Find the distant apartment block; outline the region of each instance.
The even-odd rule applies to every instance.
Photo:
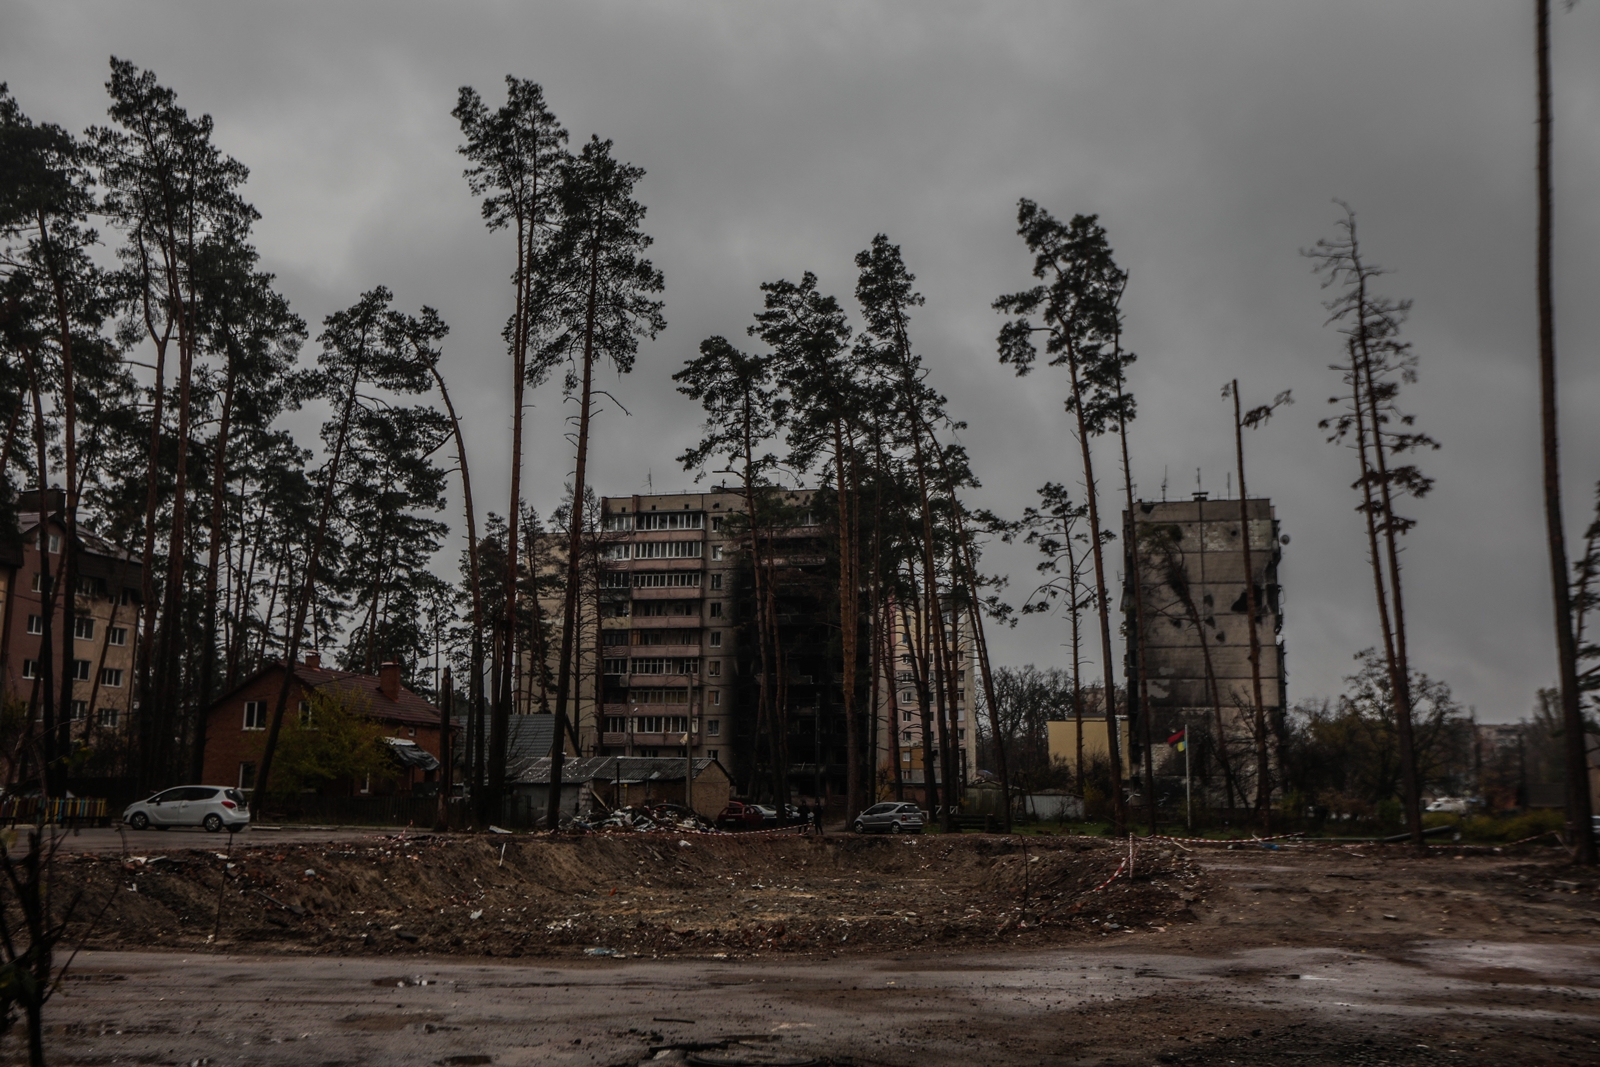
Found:
[[[45,618],[50,617],[52,673],[58,698],[62,664],[70,659],[71,697],[70,731],[73,741],[88,743],[126,736],[133,705],[134,654],[137,643],[142,566],[136,556],[80,529],[75,547],[76,579],[73,595],[74,622],[68,635],[61,573],[66,527],[62,519],[63,493],[50,490],[50,510],[41,518],[33,491],[19,497],[20,544],[0,548],[0,699],[24,703],[38,717],[43,690]]]
[[[1197,493],[1191,501],[1138,502],[1134,512],[1138,536],[1128,538],[1129,516],[1124,514],[1125,573],[1131,574],[1137,553],[1143,600],[1136,605],[1131,580],[1124,581],[1124,612],[1129,635],[1144,631],[1146,674],[1159,767],[1168,735],[1188,725],[1196,739],[1206,736],[1225,745],[1224,758],[1232,756],[1238,780],[1253,779],[1254,699],[1249,651],[1247,582],[1255,586],[1263,700],[1270,730],[1280,719],[1287,704],[1283,646],[1279,639],[1282,623],[1282,595],[1278,572],[1281,540],[1272,504],[1265,497],[1246,500],[1248,526],[1242,523],[1239,499],[1209,500]],[[1127,660],[1127,682],[1136,713],[1139,681],[1134,645],[1130,639]],[[1252,575],[1245,577],[1244,538],[1249,537]],[[1134,748],[1143,744],[1142,725],[1135,723],[1131,733]]]

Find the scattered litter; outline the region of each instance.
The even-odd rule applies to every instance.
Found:
[[[591,947],[584,950],[585,956],[598,957],[623,957],[625,954],[615,949],[604,947]]]
[[[481,918],[483,914],[482,908],[471,912],[468,919],[477,920]]]
[[[491,824],[488,828],[489,832],[497,834],[512,834],[513,831]]]
[[[412,931],[398,930],[395,933],[397,938],[408,943],[414,943],[420,940],[420,935]]]
[[[1399,921],[1399,916],[1392,914],[1383,914],[1382,919],[1390,921]]]
[[[304,869],[304,876],[309,877],[316,877],[316,871],[310,868]]]
[[[691,848],[692,846],[689,841],[684,839],[680,839],[678,843],[679,847],[686,848]]]

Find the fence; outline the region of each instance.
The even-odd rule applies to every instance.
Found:
[[[8,797],[0,801],[0,822],[13,825],[20,823],[40,823],[66,825],[110,825],[110,809],[107,800],[100,798],[72,797],[68,798]]]

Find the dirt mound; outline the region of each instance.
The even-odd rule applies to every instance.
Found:
[[[822,953],[986,944],[1022,939],[1031,945],[1193,920],[1185,905],[1198,899],[1198,873],[1181,853],[1153,847],[1140,852],[1132,882],[1123,877],[1100,889],[1127,855],[1112,843],[949,837],[680,836],[640,834],[568,838],[399,836],[356,844],[175,850],[159,856],[77,856],[63,865],[66,877],[88,885],[79,916],[98,916],[90,942],[104,948],[159,946],[186,950],[217,941],[236,950],[331,952],[427,952],[501,956],[594,954],[731,956],[763,951]]]

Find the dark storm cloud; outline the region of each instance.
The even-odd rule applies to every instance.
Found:
[[[31,115],[75,127],[103,121],[107,55],[153,68],[191,110],[213,113],[222,145],[250,166],[260,249],[302,315],[314,321],[381,281],[407,306],[432,303],[454,327],[447,354],[487,501],[504,496],[507,375],[497,336],[509,298],[507,241],[484,231],[462,182],[450,107],[462,83],[497,98],[504,73],[537,79],[577,141],[596,131],[650,173],[640,188],[666,279],[669,328],[616,391],[633,414],[607,413],[597,429],[594,483],[617,492],[690,485],[672,458],[695,436],[697,416],[668,378],[707,334],[739,335],[758,303],[758,282],[813,269],[842,298],[853,289],[851,256],[881,230],[900,242],[929,302],[914,327],[985,481],[980,503],[1014,515],[1046,479],[1075,479],[1058,375],[1044,370],[1020,382],[995,364],[993,296],[1027,284],[1028,259],[1013,231],[1016,198],[1031,196],[1058,214],[1099,213],[1132,279],[1127,305],[1140,415],[1134,429],[1134,475],[1144,496],[1191,492],[1197,466],[1214,496],[1223,490],[1232,442],[1220,385],[1238,375],[1249,401],[1292,387],[1298,402],[1249,441],[1251,490],[1273,497],[1291,542],[1284,565],[1292,697],[1336,693],[1352,652],[1377,641],[1347,453],[1324,443],[1316,425],[1335,386],[1336,339],[1322,327],[1321,292],[1297,250],[1332,232],[1337,196],[1358,208],[1369,254],[1393,270],[1388,291],[1417,301],[1410,328],[1424,374],[1405,401],[1446,448],[1424,462],[1438,480],[1405,554],[1414,661],[1492,719],[1519,715],[1554,672],[1539,503],[1534,358],[1531,8],[1527,3],[821,4],[76,4],[0,3],[0,70]],[[1569,524],[1586,522],[1600,465],[1596,197],[1600,187],[1600,10],[1556,12],[1560,336]],[[569,465],[559,396],[548,385],[537,394],[529,455],[530,499],[547,511]],[[1057,660],[1061,625],[1034,617],[996,642],[1008,662]],[[1024,551],[995,550],[989,559],[1024,592],[1034,563]],[[1119,480],[1104,449],[1105,490]]]

